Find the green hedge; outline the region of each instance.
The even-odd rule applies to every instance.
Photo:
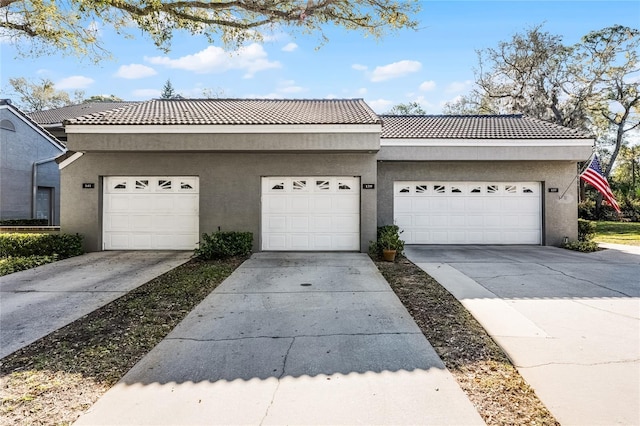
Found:
[[[42,256],[56,256],[61,259],[79,255],[83,253],[82,244],[82,236],[78,234],[73,235],[69,234],[36,234],[8,233],[6,234],[0,234],[0,257],[19,257]]]
[[[20,271],[33,268],[41,265],[54,262],[58,260],[58,256],[41,256],[19,257],[14,257],[0,258],[0,276],[8,275],[9,274]]]
[[[204,233],[200,242],[200,247],[195,250],[195,255],[204,259],[221,259],[236,256],[246,256],[250,254],[253,246],[253,234],[250,232],[225,232],[219,231],[209,234]]]
[[[5,219],[0,221],[0,226],[46,226],[49,224],[47,219]]]

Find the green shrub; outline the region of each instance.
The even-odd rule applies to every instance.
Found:
[[[0,221],[0,226],[46,226],[49,224],[47,219],[5,219]]]
[[[588,242],[592,240],[595,236],[596,232],[596,223],[588,220],[578,219],[578,241],[583,242]]]
[[[61,259],[79,255],[83,253],[82,244],[82,236],[78,234],[73,235],[69,234],[33,234],[9,233],[7,234],[0,234],[0,257],[19,257],[42,256],[56,256]]]
[[[571,250],[583,252],[593,252],[599,250],[598,243],[592,241],[596,233],[596,222],[582,219],[578,219],[578,241],[571,241],[563,244],[562,247]]]
[[[563,248],[576,251],[585,252],[594,252],[599,250],[598,242],[590,241],[572,241],[567,243],[563,244]]]
[[[199,248],[195,250],[195,255],[204,259],[222,259],[235,256],[246,256],[251,253],[253,242],[253,234],[250,232],[225,232],[220,231],[209,234],[203,233]]]
[[[594,200],[588,199],[578,202],[578,216],[580,219],[591,220],[597,220],[596,209],[596,204]]]
[[[396,250],[396,255],[402,255],[404,248],[404,241],[399,237],[402,232],[398,225],[385,225],[377,228],[377,241],[371,241],[369,247],[369,255],[376,257],[382,256],[382,250],[387,249]]]
[[[52,256],[40,256],[18,257],[9,257],[0,259],[0,276],[8,275],[9,274],[20,271],[33,268],[41,265],[54,262],[58,259],[58,255]]]

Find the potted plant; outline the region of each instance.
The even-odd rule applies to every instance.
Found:
[[[379,250],[381,250],[384,260],[393,262],[396,256],[403,254],[404,241],[400,239],[400,235],[402,232],[397,225],[388,225],[379,228],[378,233],[378,239],[377,241]]]

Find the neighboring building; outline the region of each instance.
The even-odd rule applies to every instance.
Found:
[[[60,221],[60,173],[55,159],[66,152],[65,146],[53,136],[7,100],[0,100],[0,219],[47,219],[50,225],[58,225]]]
[[[363,100],[273,100],[213,99],[209,100],[155,100],[73,119],[65,123],[69,149],[76,152],[61,163],[63,192],[62,231],[83,234],[87,251],[118,249],[194,249],[201,233],[222,229],[254,232],[254,250],[366,251],[378,225],[397,223],[404,231],[402,237],[410,244],[531,244],[560,245],[564,237],[577,238],[577,162],[588,159],[594,139],[579,132],[523,116],[377,116]]]

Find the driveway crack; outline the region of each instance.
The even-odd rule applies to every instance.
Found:
[[[283,359],[282,370],[280,374],[277,378],[278,382],[276,388],[275,388],[268,406],[263,417],[260,422],[260,425],[262,425],[267,417],[270,410],[273,404],[281,382],[282,377],[285,375],[286,367],[287,360],[292,347],[294,343],[296,338],[293,337],[289,346],[285,354]]]
[[[560,270],[554,269],[547,265],[543,264],[537,264],[544,267],[550,270],[561,274],[567,277],[580,281],[586,282],[600,288],[606,289],[610,291],[614,292],[626,297],[633,297],[630,295],[625,293],[598,283],[582,278],[575,277]]]
[[[640,357],[635,359],[631,359],[612,361],[608,361],[589,363],[563,362],[552,362],[530,365],[516,365],[517,368],[534,368],[547,366],[558,365],[581,366],[594,366],[603,365],[624,364],[635,363],[640,361]]]
[[[422,332],[388,332],[386,333],[340,333],[318,334],[304,334],[292,336],[276,336],[266,335],[235,337],[215,339],[204,339],[185,337],[166,337],[164,340],[201,342],[217,342],[236,341],[256,339],[292,339],[304,337],[324,337],[347,336],[374,336],[397,335],[422,335]]]

